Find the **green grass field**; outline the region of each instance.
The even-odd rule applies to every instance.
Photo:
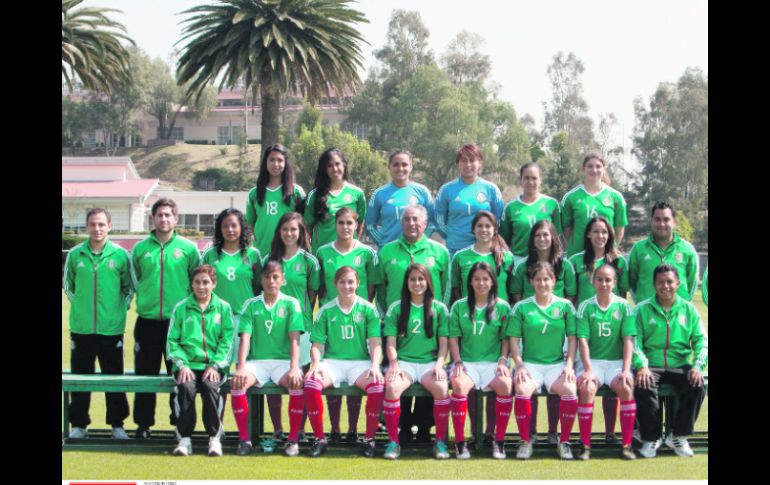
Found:
[[[62,479],[112,480],[117,479],[159,480],[178,479],[359,479],[363,478],[418,479],[594,479],[708,479],[708,454],[698,454],[690,460],[666,453],[652,460],[639,459],[633,462],[626,462],[609,455],[600,455],[587,462],[561,462],[555,454],[547,455],[537,452],[532,460],[525,462],[513,460],[514,451],[508,450],[508,460],[502,462],[491,459],[491,452],[475,456],[469,461],[448,460],[440,463],[432,459],[428,450],[405,450],[398,462],[392,463],[380,458],[372,460],[357,456],[357,449],[330,449],[324,457],[311,461],[302,455],[295,458],[284,457],[278,449],[272,456],[257,452],[252,457],[240,457],[230,454],[216,459],[207,457],[203,447],[195,447],[193,456],[181,458],[171,456],[171,449],[161,452],[128,450],[124,452],[92,451],[62,451]],[[68,321],[69,303],[62,291],[62,368],[69,368],[69,342]],[[93,428],[106,428],[104,394],[92,394],[90,411]],[[133,370],[133,326],[136,318],[135,311],[129,310],[125,340],[125,368]],[[172,429],[167,420],[166,400],[159,397],[156,411],[157,429]],[[697,430],[708,430],[708,401],[707,397],[696,425]],[[593,428],[595,432],[603,431],[603,414],[597,399]],[[698,291],[694,301],[708,328],[708,313]],[[542,433],[547,427],[545,405],[541,402],[537,429]],[[225,412],[225,427],[229,432],[237,429],[230,409]],[[347,431],[346,407],[343,402],[341,422],[343,432]],[[130,435],[136,427],[128,417],[126,428]],[[283,418],[284,428],[288,429],[285,397]],[[507,432],[518,431],[512,418]],[[359,433],[365,429],[362,416],[359,420]],[[327,412],[324,429],[329,429]],[[133,405],[133,397],[129,394],[129,404]],[[266,425],[270,430],[270,420],[266,417]],[[195,429],[203,429],[200,421]],[[468,422],[466,433],[471,430]],[[620,431],[618,422],[616,432]]]

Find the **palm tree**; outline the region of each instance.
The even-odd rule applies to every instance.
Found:
[[[109,93],[113,88],[130,80],[129,53],[121,43],[122,39],[134,44],[132,40],[123,33],[105,29],[115,29],[126,32],[124,26],[106,17],[105,12],[120,12],[119,10],[99,8],[83,8],[72,10],[84,0],[62,0],[62,74],[70,90],[72,90],[72,81],[76,75],[82,82],[85,88]]]
[[[181,42],[189,39],[177,64],[177,80],[180,85],[189,81],[188,95],[197,95],[223,71],[220,87],[233,88],[242,80],[255,105],[257,96],[261,96],[262,120],[262,147],[277,143],[279,135],[279,103],[281,94],[294,91],[315,101],[334,87],[339,97],[347,88],[354,88],[360,84],[358,68],[364,68],[359,43],[366,42],[358,31],[352,27],[352,23],[368,21],[362,13],[348,7],[349,0],[223,0],[216,4],[195,7],[181,13],[197,14],[183,21],[186,25]]]

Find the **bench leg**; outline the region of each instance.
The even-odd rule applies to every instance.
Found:
[[[485,414],[484,397],[486,393],[482,392],[479,388],[476,392],[476,407],[475,412],[476,416],[475,421],[475,428],[473,431],[477,450],[481,450],[483,446],[484,426],[484,420]]]
[[[70,429],[69,415],[70,397],[70,392],[62,392],[63,400],[63,439],[67,439],[69,435]]]
[[[249,408],[249,427],[252,441],[255,445],[258,439],[262,435],[264,427],[263,425],[264,407],[264,403],[263,396],[258,394],[251,394],[249,400],[250,401]]]

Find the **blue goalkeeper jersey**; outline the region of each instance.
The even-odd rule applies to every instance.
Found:
[[[453,255],[456,251],[475,243],[475,237],[472,232],[471,223],[477,212],[481,210],[488,210],[497,216],[498,223],[501,220],[505,204],[500,190],[495,184],[480,177],[472,184],[466,184],[460,177],[443,185],[437,193],[435,207],[435,217],[438,229],[445,237],[448,250]]]
[[[386,244],[400,238],[402,234],[401,220],[403,216],[404,209],[408,206],[418,204],[426,208],[428,215],[428,226],[425,233],[428,237],[433,233],[434,219],[434,201],[429,189],[422,184],[411,181],[404,187],[398,187],[391,182],[377,189],[373,194],[370,200],[366,215],[365,224],[366,230],[380,249]]]

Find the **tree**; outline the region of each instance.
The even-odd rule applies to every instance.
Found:
[[[75,156],[75,146],[82,146],[82,138],[85,133],[93,128],[93,121],[91,118],[91,114],[86,103],[74,101],[66,97],[62,97],[62,147],[68,146],[71,147],[72,155]]]
[[[483,36],[463,30],[452,41],[441,58],[441,65],[443,69],[447,73],[454,84],[458,85],[472,82],[483,84],[487,79],[491,71],[491,62],[489,56],[481,53],[479,49],[484,42]]]
[[[187,41],[177,64],[177,79],[180,84],[188,83],[187,93],[199,97],[207,84],[213,81],[222,73],[220,86],[232,87],[241,80],[256,103],[257,95],[261,96],[262,123],[261,141],[264,147],[279,141],[279,104],[281,93],[297,92],[313,101],[325,94],[331,95],[332,86],[340,97],[345,91],[356,87],[360,82],[357,70],[364,65],[359,43],[365,41],[361,35],[351,24],[368,21],[362,13],[348,7],[349,0],[226,0],[219,4],[194,7],[182,13],[195,14],[182,22],[187,24],[180,42]]]
[[[385,67],[383,75],[395,84],[405,81],[415,73],[418,67],[434,63],[433,54],[428,48],[429,31],[423,23],[419,11],[408,11],[397,9],[392,12],[390,20],[386,43],[382,48],[374,51],[374,55]]]
[[[136,132],[137,126],[136,122],[138,111],[142,104],[142,96],[138,87],[134,83],[129,83],[107,95],[93,94],[87,102],[87,107],[96,130],[102,134],[106,156],[114,156],[120,143],[120,138]]]
[[[542,188],[543,192],[559,200],[573,187],[581,177],[580,172],[580,164],[576,163],[574,156],[570,151],[569,147],[568,134],[563,131],[557,133],[551,138],[549,146],[550,151],[548,159],[545,164],[544,174]]]
[[[130,78],[129,53],[120,41],[126,41],[133,45],[134,41],[120,31],[127,32],[123,25],[108,18],[105,14],[111,12],[123,13],[119,10],[100,8],[86,8],[74,9],[83,0],[62,0],[62,74],[69,89],[73,89],[73,80],[79,79],[85,88],[96,91],[110,92],[117,87],[128,82]]]

